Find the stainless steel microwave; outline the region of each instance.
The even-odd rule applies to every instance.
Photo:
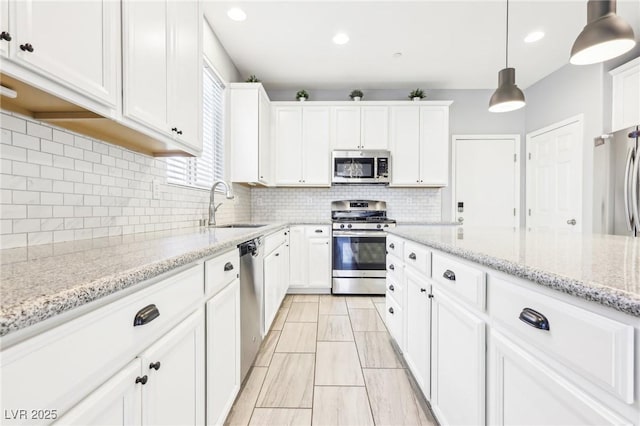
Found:
[[[390,152],[383,150],[335,150],[332,154],[332,163],[333,167],[332,178],[332,184],[388,184],[390,181]]]

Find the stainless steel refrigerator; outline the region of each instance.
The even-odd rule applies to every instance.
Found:
[[[595,204],[594,217],[600,226],[600,231],[604,233],[627,236],[640,237],[640,147],[639,138],[640,134],[638,125],[616,132],[605,138],[596,138],[596,144],[594,154],[595,165],[594,172]]]

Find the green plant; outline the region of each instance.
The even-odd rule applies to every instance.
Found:
[[[255,76],[257,75],[250,75],[246,80],[246,82],[260,82],[260,80]]]
[[[410,99],[417,97],[421,99],[423,99],[425,96],[424,91],[421,89],[416,89],[412,91],[411,91],[408,97]]]
[[[363,93],[361,90],[357,89],[353,90],[349,95],[351,99],[353,99],[357,97],[361,98],[363,97]]]
[[[296,94],[296,99],[304,98],[307,99],[309,98],[309,95],[307,91],[303,89],[303,90],[298,91]]]

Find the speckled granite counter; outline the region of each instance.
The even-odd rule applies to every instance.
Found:
[[[286,224],[270,224],[259,228],[196,228],[181,230],[134,234],[122,236],[44,245],[13,249],[0,250],[0,336],[22,329],[77,307],[138,284],[176,268],[230,249],[243,242],[260,235],[266,235],[286,226]]]
[[[529,232],[522,230],[439,226],[406,226],[400,225],[389,232],[399,236],[524,279],[640,317],[640,238],[605,235],[585,235],[568,232]]]

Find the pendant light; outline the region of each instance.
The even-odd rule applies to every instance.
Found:
[[[516,110],[525,106],[525,100],[523,92],[519,89],[515,83],[515,68],[508,68],[508,29],[509,7],[509,1],[507,0],[506,39],[506,49],[505,68],[499,71],[498,80],[498,87],[491,97],[489,104],[489,112],[506,112]]]
[[[616,0],[589,0],[587,4],[587,24],[576,39],[571,50],[570,63],[580,65],[599,63],[616,57],[632,49],[636,43],[633,30],[629,24],[616,14]]]

